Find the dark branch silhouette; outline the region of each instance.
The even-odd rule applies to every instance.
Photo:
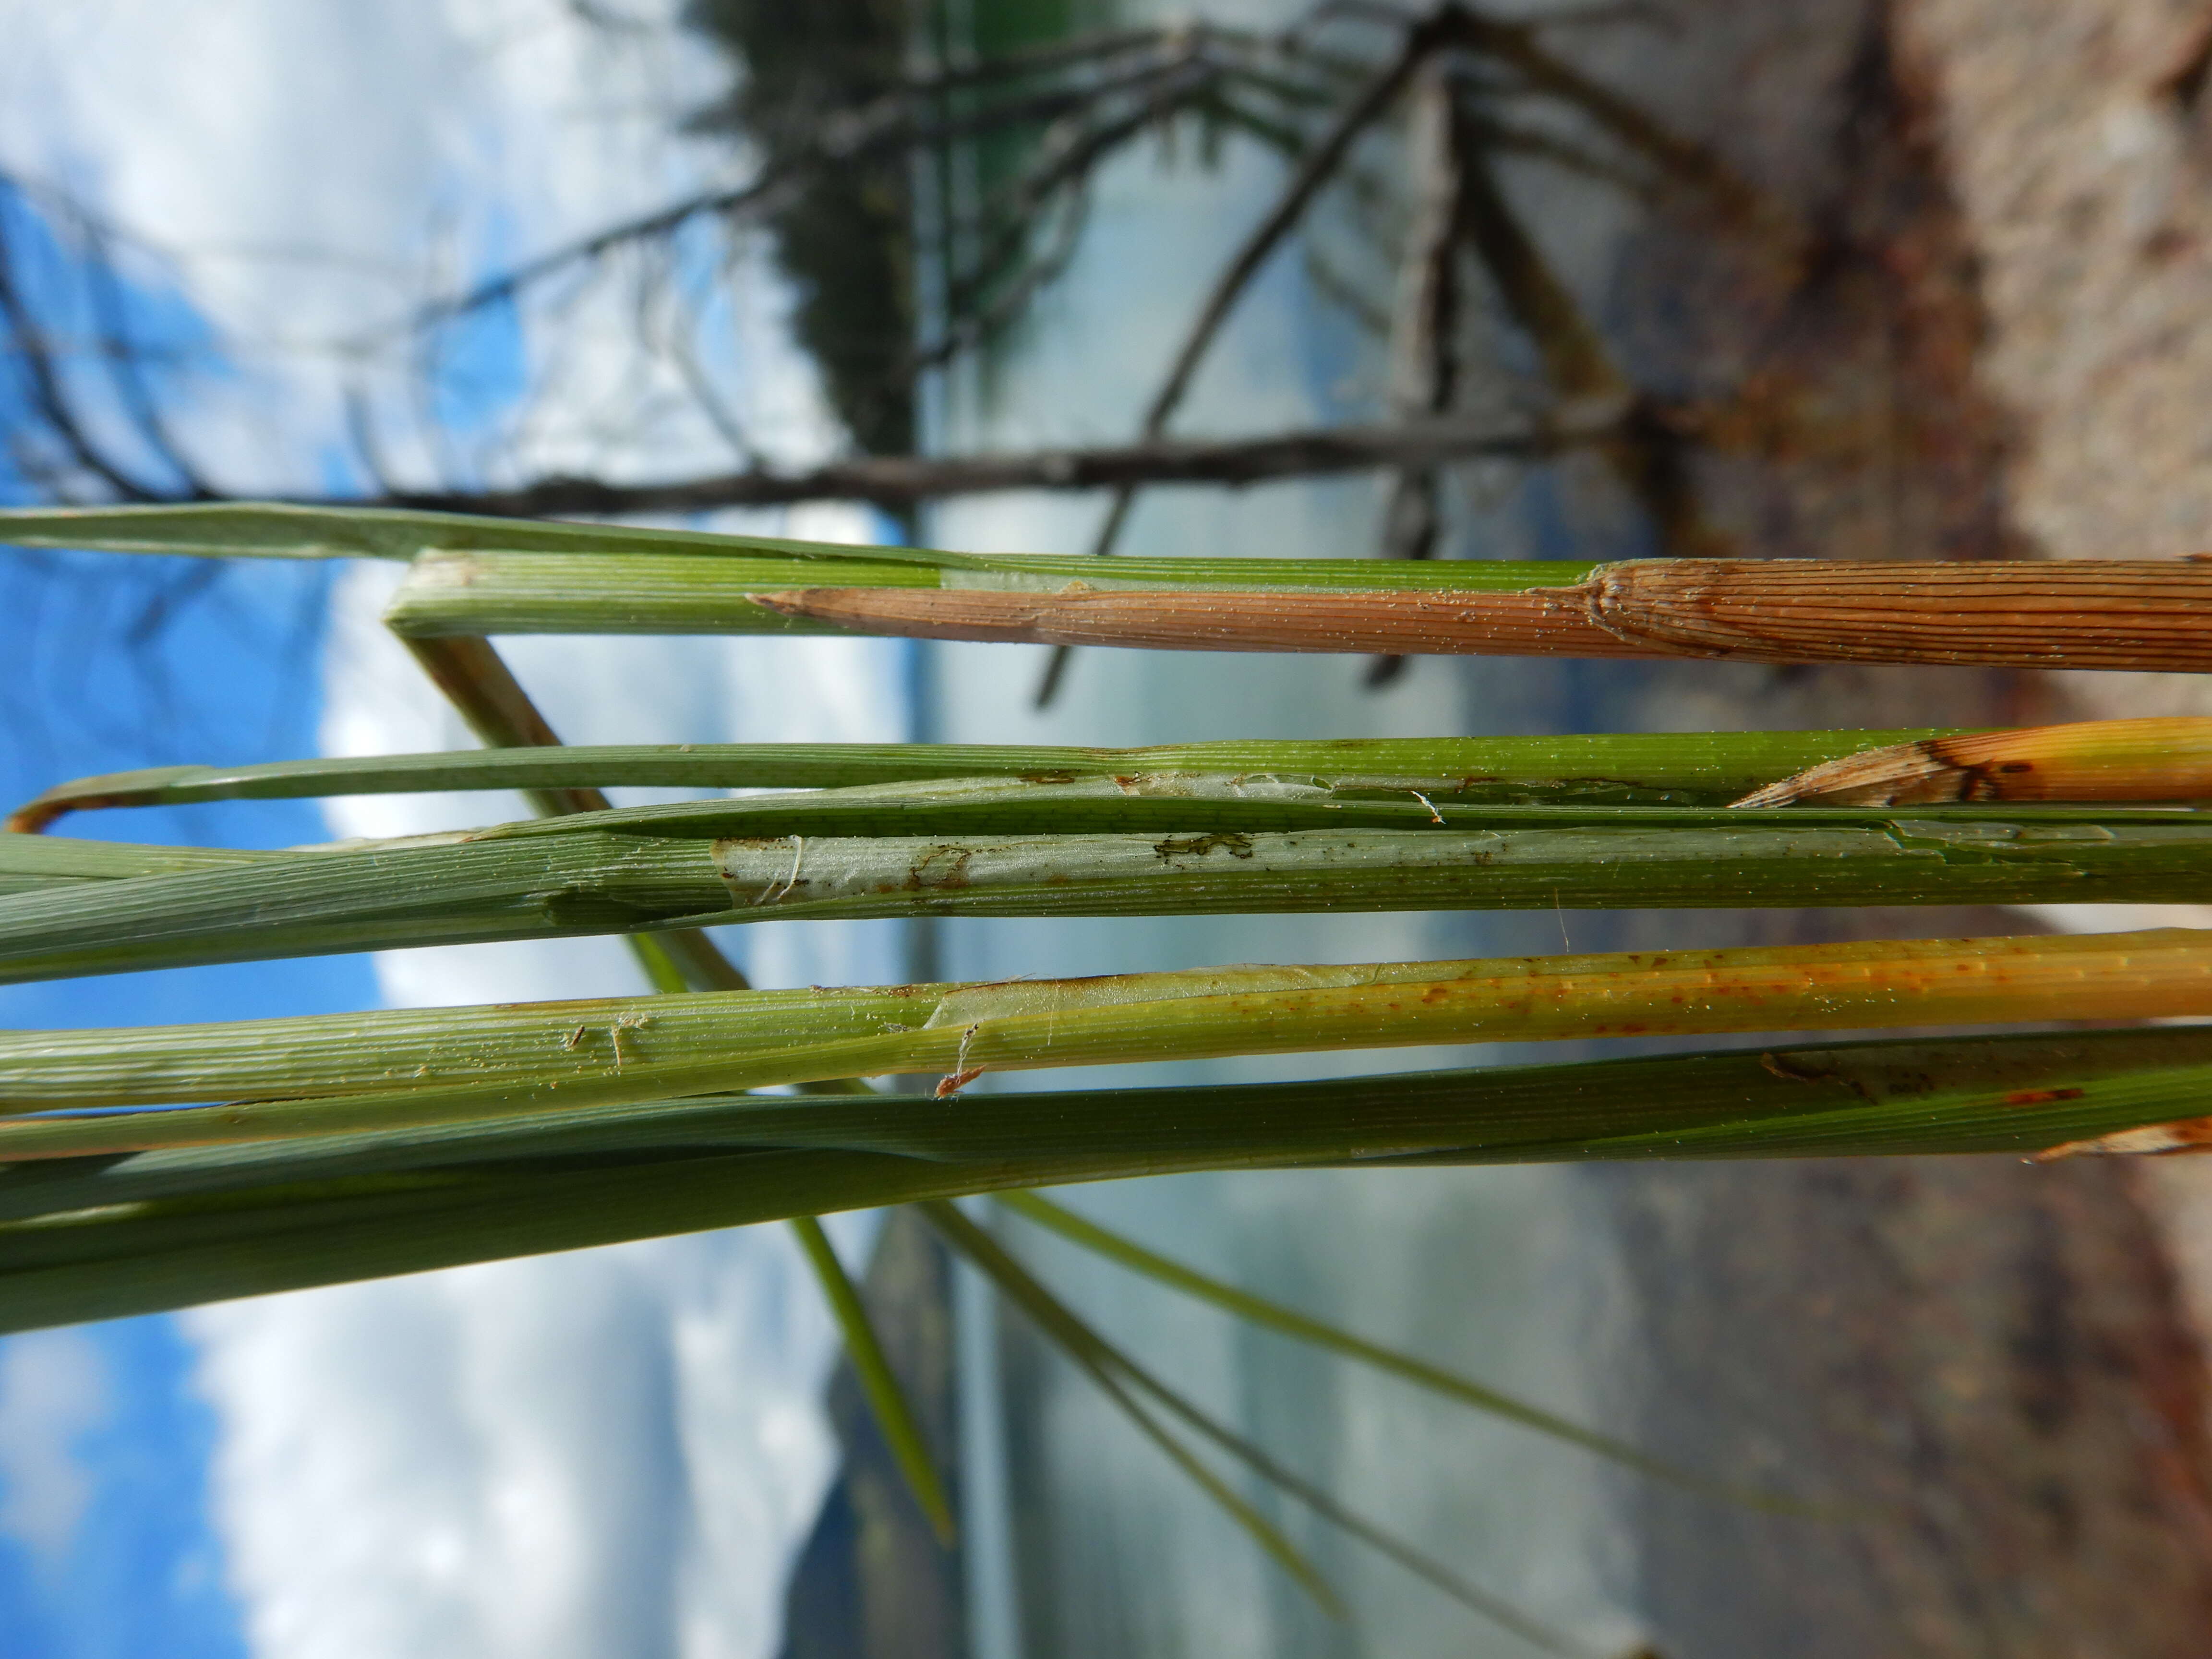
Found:
[[[316,504],[383,506],[507,516],[602,517],[786,505],[819,501],[866,501],[893,511],[956,496],[1014,490],[1084,491],[1142,484],[1242,487],[1273,481],[1488,458],[1533,460],[1606,442],[1624,431],[1624,405],[1618,401],[1589,405],[1548,422],[1503,424],[1492,417],[1462,416],[1367,426],[1337,426],[1221,441],[1158,439],[1127,445],[940,457],[858,457],[790,473],[763,470],[658,483],[621,483],[591,478],[548,478],[503,490],[409,491],[368,501],[356,497],[323,499]]]

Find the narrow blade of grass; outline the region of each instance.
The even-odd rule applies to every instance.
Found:
[[[610,561],[629,571],[641,588],[650,586],[653,558],[700,558],[699,580],[716,580],[705,562],[749,570],[781,588],[836,577],[884,585],[937,586],[943,580],[1005,583],[1050,591],[1075,580],[1262,587],[1281,580],[1334,587],[1428,587],[1493,584],[1504,589],[1578,580],[1593,568],[1590,562],[1484,562],[1440,577],[1431,568],[1364,560],[1248,560],[1237,558],[1119,558],[1113,576],[1102,576],[1096,560],[1071,556],[981,555],[902,547],[866,546],[623,525],[574,523],[371,508],[338,508],[242,503],[0,510],[0,544],[205,556],[380,557],[426,562],[426,584],[469,580],[473,555],[489,558],[483,574],[529,568],[531,559]],[[578,568],[556,562],[539,568],[550,574]]]
[[[940,1545],[950,1549],[956,1540],[952,1511],[921,1428],[858,1294],[817,1218],[795,1217],[790,1224],[821,1285],[840,1329],[848,1355],[878,1426]]]
[[[579,834],[506,843],[514,853],[486,858],[484,847],[434,836],[404,845],[297,851],[191,872],[58,884],[0,897],[0,981],[479,940],[625,932],[641,927],[680,926],[693,917],[726,921],[731,895],[716,876],[707,843]],[[31,848],[64,845],[43,838],[0,837],[0,869],[52,855]]]
[[[1446,822],[1413,829],[1211,830],[984,837],[751,836],[713,841],[599,830],[595,817],[490,831],[265,855],[226,867],[87,882],[53,874],[71,854],[29,837],[0,838],[0,880],[32,889],[0,896],[0,981],[423,945],[675,929],[762,921],[942,915],[1053,916],[1364,910],[2212,901],[2212,817],[2178,815],[2045,819],[1752,813],[1702,828],[1697,809],[1490,807],[1462,815],[1508,820],[1490,830]],[[744,803],[640,809],[660,823],[744,824]],[[1261,800],[1212,802],[1216,813],[1330,812],[1331,806]],[[1527,823],[1525,814],[1624,816],[1556,829]],[[772,823],[811,822],[805,799],[763,809]],[[1131,811],[1127,799],[1077,801],[1083,812]],[[1419,802],[1344,811],[1431,815]],[[1172,799],[1150,810],[1171,821],[1182,809]]]
[[[1234,1431],[1096,1332],[987,1232],[951,1205],[939,1200],[919,1206],[956,1248],[1030,1316],[1044,1335],[1096,1381],[1110,1377],[1137,1391],[1273,1486],[1481,1616],[1544,1652],[1595,1659],[1595,1651],[1499,1597],[1488,1593],[1387,1529],[1346,1507],[1323,1487],[1304,1478],[1249,1438]]]
[[[501,1119],[19,1164],[0,1172],[0,1222],[387,1177],[446,1176],[486,1166],[573,1167],[594,1159],[673,1158],[745,1150],[836,1151],[985,1168],[1022,1163],[1069,1181],[1209,1169],[1404,1162],[1493,1163],[1574,1158],[1821,1155],[1826,1152],[2028,1152],[2212,1109],[2212,1030],[2166,1030],[1873,1042],[1260,1085],[988,1094],[939,1099],[863,1093],[693,1097],[568,1109]]]
[[[0,1159],[72,1156],[448,1124],[858,1075],[940,1072],[940,1094],[986,1071],[1423,1044],[1613,1036],[2137,1018],[2212,1014],[2212,940],[2185,929],[2130,934],[1881,942],[1672,953],[1193,972],[894,991],[699,994],[529,1007],[406,1011],[211,1026],[0,1033],[0,1104],[18,1113],[229,1097],[237,1103],[115,1115],[21,1117],[0,1123]]]
[[[1652,1059],[1235,1087],[980,1096],[963,1100],[758,1097],[557,1112],[533,1118],[15,1165],[0,1172],[0,1329],[19,1329],[555,1250],[937,1197],[1205,1169],[1635,1158],[2039,1151],[2125,1128],[2212,1115],[2212,1032],[2169,1030],[1778,1048]]]
[[[1646,1456],[1638,1449],[1437,1366],[1351,1334],[1326,1323],[1207,1276],[1073,1212],[1032,1191],[997,1194],[997,1201],[1019,1216],[1138,1274],[1222,1309],[1253,1324],[1364,1363],[1462,1404],[1511,1421],[1663,1480],[1701,1485],[1685,1473]]]
[[[1259,774],[1337,789],[1419,789],[1437,799],[1724,805],[1757,787],[1846,755],[1960,734],[1919,730],[1271,742],[1250,741],[1127,749],[945,744],[764,744],[543,747],[295,761],[235,768],[173,767],[76,780],[45,792],[8,820],[15,830],[40,830],[67,812],[95,808],[181,805],[240,799],[291,799],[395,793],[651,786],[736,788],[812,788],[963,778],[1103,779],[1162,773]]]
[[[282,854],[210,848],[161,846],[27,836],[0,836],[0,896],[159,874],[196,874],[234,870],[277,858]]]
[[[714,556],[761,552],[832,562],[918,561],[929,568],[961,557],[905,549],[876,549],[744,535],[592,523],[568,523],[385,508],[332,508],[281,503],[217,503],[0,510],[0,544],[201,556],[265,556],[308,559],[365,556],[410,560],[427,548],[571,550],[596,555],[692,551]]]
[[[1754,832],[1822,827],[1909,834],[1912,826],[1944,823],[1984,826],[1972,833],[1987,838],[1990,825],[2085,825],[2077,839],[2098,841],[2100,827],[2142,823],[2183,828],[2212,819],[2166,807],[2115,805],[1914,805],[1899,807],[1803,806],[1778,821],[1771,813],[1704,805],[1468,801],[1448,781],[1433,791],[1417,781],[1350,780],[1322,783],[1265,774],[1185,771],[1066,780],[966,777],[751,794],[739,798],[660,803],[493,826],[471,833],[472,841],[604,830],[613,833],[757,840],[799,835],[827,839],[908,836],[1162,834],[1358,828],[1479,830],[1520,829],[1697,830]]]
[[[1284,1534],[1216,1474],[1134,1398],[1125,1382],[1149,1382],[1141,1371],[1095,1334],[1007,1254],[998,1243],[949,1203],[926,1201],[917,1206],[945,1240],[1033,1321],[1124,1415],[1333,1618],[1346,1617],[1345,1605],[1326,1578]],[[1158,1399],[1167,1391],[1154,1383],[1144,1390]]]

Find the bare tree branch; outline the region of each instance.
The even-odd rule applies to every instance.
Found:
[[[1403,423],[1306,429],[1231,441],[1152,440],[1127,445],[948,457],[864,456],[797,472],[755,471],[688,480],[630,484],[583,478],[550,478],[506,490],[400,493],[372,501],[344,497],[321,505],[385,506],[517,517],[605,517],[784,505],[828,500],[866,501],[892,510],[954,496],[1014,490],[1079,491],[1146,484],[1200,484],[1239,487],[1279,479],[1423,465],[1479,457],[1535,459],[1606,441],[1621,432],[1625,405],[1613,401],[1583,405],[1549,422],[1504,425],[1492,418],[1455,417]]]
[[[698,195],[603,228],[580,240],[546,252],[460,294],[429,301],[396,325],[376,332],[416,331],[506,301],[568,269],[594,261],[625,245],[665,237],[702,216],[763,217],[786,204],[807,179],[828,168],[1048,120],[1094,106],[1102,97],[1139,88],[1198,58],[1217,31],[1183,29],[1145,32],[1136,39],[1165,54],[1097,83],[1025,93],[949,118],[933,113],[927,100],[951,82],[943,76],[922,76],[858,109],[829,113],[815,142],[770,164],[746,184]]]
[[[1415,72],[1467,16],[1455,4],[1448,4],[1407,30],[1399,54],[1347,105],[1285,184],[1268,214],[1255,228],[1220,273],[1146,412],[1140,431],[1146,439],[1156,439],[1164,430],[1218,330],[1254,277],[1329,179],[1361,134],[1390,106]],[[1092,546],[1094,556],[1110,555],[1133,501],[1133,489],[1124,489],[1114,498]],[[1040,709],[1049,704],[1066,669],[1068,648],[1055,648],[1032,700]]]

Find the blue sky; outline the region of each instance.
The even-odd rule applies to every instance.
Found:
[[[191,1387],[195,1352],[174,1317],[157,1316],[0,1339],[0,1648],[13,1659],[118,1659],[155,1652],[185,1659],[229,1659],[246,1652],[239,1610],[228,1590],[207,1496],[215,1417]],[[10,665],[0,698],[0,796],[15,803],[65,776],[191,761],[243,763],[313,751],[319,710],[320,650],[331,571],[321,567],[272,563],[211,570],[191,561],[21,554],[0,556],[0,661]],[[0,1024],[21,1027],[167,1022],[333,1010],[374,1002],[377,988],[365,960],[341,958],[0,987]],[[89,815],[68,825],[72,835],[276,846],[324,837],[313,803],[252,803],[206,811]],[[82,328],[86,303],[82,277],[20,193],[0,191],[21,289],[60,336]],[[117,296],[131,328],[164,364],[220,374],[204,322],[175,292],[125,285]],[[0,422],[13,428],[27,391],[20,378],[0,377]],[[174,476],[137,445],[143,476],[174,488]],[[176,368],[154,370],[165,394],[175,391]]]
[[[158,1316],[0,1340],[0,1648],[13,1659],[105,1659],[150,1653],[219,1659],[246,1651],[208,1512],[206,1474],[216,1425],[191,1386],[193,1352],[173,1317]],[[197,760],[243,762],[312,751],[319,703],[319,628],[327,572],[311,566],[234,568],[173,606],[149,640],[131,643],[131,628],[186,574],[170,562],[64,557],[0,562],[0,659],[15,665],[0,725],[0,793],[16,802],[64,775]],[[312,1012],[374,1004],[377,988],[363,959],[331,958],[0,987],[0,1022],[13,1026],[100,1025]],[[67,826],[72,834],[270,846],[321,838],[325,833],[312,803],[256,803],[206,811],[90,815]],[[57,1366],[77,1378],[64,1411],[52,1398]]]

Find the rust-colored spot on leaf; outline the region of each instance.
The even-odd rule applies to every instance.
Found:
[[[2004,1096],[2003,1103],[2008,1106],[2027,1107],[2069,1101],[2082,1098],[2085,1091],[2079,1088],[2063,1088],[2053,1090],[2036,1090],[2016,1091]]]

